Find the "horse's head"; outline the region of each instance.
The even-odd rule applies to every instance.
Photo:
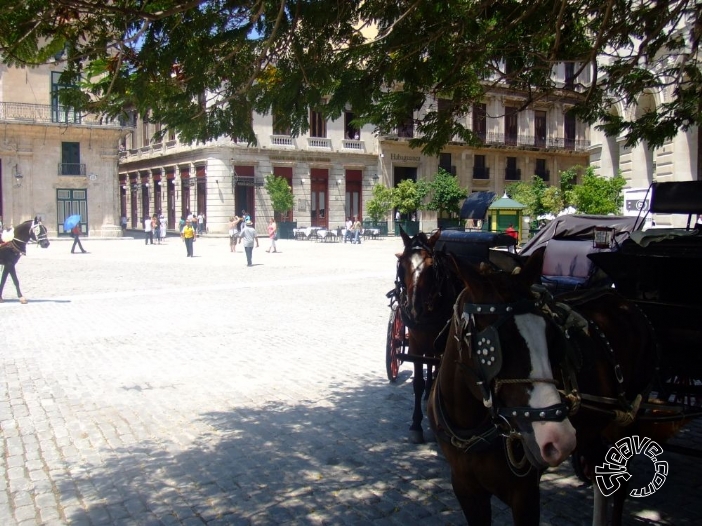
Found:
[[[564,461],[575,447],[575,431],[568,418],[568,407],[563,403],[556,387],[549,359],[549,349],[559,342],[559,333],[548,315],[542,309],[531,288],[538,278],[541,266],[540,256],[528,261],[522,270],[511,273],[496,271],[484,263],[480,268],[465,266],[455,268],[467,286],[459,296],[454,308],[453,338],[449,338],[449,345],[457,347],[458,355],[450,357],[459,362],[459,369],[467,378],[472,394],[482,400],[497,425],[512,436],[521,438],[527,458],[536,467],[555,466]]]
[[[36,221],[32,221],[28,231],[28,240],[37,243],[40,247],[44,248],[48,248],[50,244],[48,237],[48,232],[46,228],[42,223],[35,220]]]
[[[400,232],[404,245],[404,250],[396,255],[398,259],[397,265],[396,288],[396,293],[405,323],[409,326],[435,323],[443,325],[450,315],[450,302],[446,305],[442,296],[448,278],[444,255],[435,253],[434,247],[440,236],[440,230],[429,236],[422,232],[412,237],[408,236],[400,227]]]

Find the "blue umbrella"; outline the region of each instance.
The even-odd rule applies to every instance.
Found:
[[[68,232],[73,229],[76,225],[80,223],[81,219],[81,215],[77,214],[75,214],[70,216],[65,219],[63,224],[65,233],[66,232]]]

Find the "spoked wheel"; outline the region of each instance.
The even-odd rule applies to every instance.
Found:
[[[405,327],[396,302],[391,307],[391,311],[388,328],[386,351],[386,370],[388,379],[391,383],[396,381],[399,373],[400,355],[405,353],[406,340]]]

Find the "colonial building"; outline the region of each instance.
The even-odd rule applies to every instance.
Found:
[[[39,215],[51,236],[63,235],[63,219],[72,214],[81,214],[83,232],[105,236],[120,236],[117,190],[118,143],[125,130],[120,124],[76,112],[59,104],[58,95],[61,66],[52,63],[34,68],[14,68],[0,63],[0,203],[0,217],[5,228]]]
[[[626,181],[624,213],[637,215],[639,206],[646,207],[645,200],[646,193],[652,182],[690,181],[699,179],[702,136],[698,127],[692,127],[686,131],[681,130],[676,136],[668,140],[660,147],[651,147],[645,142],[641,142],[635,146],[626,146],[624,137],[608,136],[594,125],[591,130],[592,143],[589,161],[599,176],[612,177],[620,171]],[[610,113],[629,119],[638,119],[648,112],[674,100],[674,87],[672,82],[662,89],[643,93],[633,105],[625,106],[620,103],[610,108]],[[684,226],[685,216],[658,215],[655,219],[657,226]],[[680,21],[680,34],[685,40],[689,40],[690,28],[694,27],[697,21],[693,19]],[[655,61],[647,62],[656,74],[663,76],[667,62],[672,59],[667,57],[660,64]],[[605,62],[607,57],[600,57],[599,62]],[[631,200],[627,199],[628,192],[633,196]]]
[[[229,216],[244,209],[253,217],[259,232],[264,232],[266,224],[273,214],[269,198],[263,187],[265,176],[271,174],[285,177],[294,193],[295,207],[284,220],[297,221],[298,226],[339,227],[350,216],[365,217],[365,205],[376,183],[394,186],[403,179],[431,179],[440,166],[456,175],[462,187],[470,191],[491,190],[501,194],[508,183],[538,176],[549,182],[557,182],[558,173],[575,165],[587,165],[589,144],[587,127],[568,114],[568,109],[578,95],[574,90],[573,64],[554,68],[554,75],[563,88],[558,97],[552,97],[527,110],[518,111],[525,99],[507,87],[494,90],[464,118],[464,124],[477,133],[484,143],[479,147],[470,147],[459,141],[449,144],[439,156],[427,156],[409,146],[409,140],[416,135],[415,123],[430,106],[408,117],[407,124],[387,135],[376,135],[372,126],[356,129],[350,124],[354,118],[351,107],[339,121],[325,121],[318,112],[310,111],[310,131],[302,137],[293,137],[285,130],[278,129],[272,115],[252,115],[258,145],[250,146],[227,139],[194,145],[181,144],[174,133],[154,143],[158,125],[135,118],[135,130],[126,136],[121,146],[119,177],[120,209],[132,228],[139,228],[144,217],[159,213],[167,215],[169,228],[175,228],[180,218],[190,213],[205,215],[209,233],[227,232]],[[427,231],[437,225],[436,213],[420,212],[421,228]],[[441,105],[441,99],[428,103]]]

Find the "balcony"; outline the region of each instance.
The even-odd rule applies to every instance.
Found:
[[[85,163],[58,163],[58,175],[67,176],[86,176],[86,167]]]
[[[271,144],[274,146],[280,147],[295,148],[295,143],[293,137],[288,135],[270,135]]]
[[[474,166],[473,169],[473,179],[484,179],[486,180],[490,178],[490,171],[489,167],[479,166]]]
[[[0,122],[15,122],[39,124],[67,124],[84,125],[93,127],[100,126],[98,127],[116,128],[125,127],[125,123],[115,120],[110,120],[100,116],[92,114],[81,114],[68,107],[47,105],[7,102],[0,102]]]
[[[489,132],[479,136],[485,145],[492,146],[510,146],[520,148],[529,148],[558,149],[572,151],[586,151],[590,145],[590,140],[559,137],[537,137],[529,135],[515,135],[511,134],[506,136],[504,133],[496,132]]]
[[[342,150],[349,150],[357,152],[365,152],[365,146],[364,141],[352,139],[342,139]]]
[[[318,137],[308,137],[308,148],[317,148],[322,149],[331,150],[331,139]]]
[[[521,180],[521,169],[515,168],[505,168],[505,180],[510,181],[517,181]]]

